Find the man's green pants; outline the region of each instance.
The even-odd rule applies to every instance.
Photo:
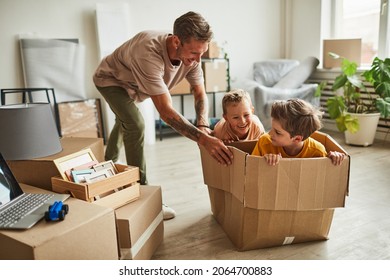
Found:
[[[144,155],[144,134],[145,126],[143,117],[135,103],[129,96],[126,90],[120,87],[111,86],[109,87],[97,87],[115,115],[115,124],[109,136],[107,143],[105,154],[105,160],[110,160],[117,161],[119,154],[120,148],[124,146],[127,164],[133,166],[139,167],[140,171],[140,184],[147,185],[146,170],[146,163]]]

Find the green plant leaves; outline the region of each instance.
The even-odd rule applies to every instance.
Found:
[[[336,122],[337,127],[340,132],[343,132],[348,131],[352,133],[356,133],[360,128],[360,126],[357,118],[353,118],[350,114],[343,114],[340,116],[335,120]]]
[[[346,75],[342,74],[338,76],[335,79],[334,83],[332,87],[332,90],[335,91],[340,88],[343,87],[348,80],[348,77]]]
[[[339,96],[336,96],[328,98],[327,103],[327,107],[329,115],[331,119],[335,119],[339,118],[346,109],[346,106],[345,106],[343,97]]]
[[[377,98],[376,101],[376,107],[379,111],[380,112],[382,117],[386,118],[390,117],[390,97],[386,97],[385,99],[381,98]]]
[[[344,124],[345,122],[346,130],[347,130],[352,133],[356,133],[360,128],[360,126],[357,118],[353,118],[351,115],[347,114],[345,117]]]

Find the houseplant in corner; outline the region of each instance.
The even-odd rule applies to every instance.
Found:
[[[357,73],[357,64],[349,60],[334,53],[328,53],[335,59],[341,59],[341,74],[336,77],[333,84],[332,89],[336,94],[328,99],[326,104],[330,118],[335,120],[338,130],[345,133],[345,142],[348,144],[362,146],[368,146],[372,144],[374,140],[377,126],[379,121],[380,114],[377,109],[376,104],[376,99],[372,97],[371,93],[365,89],[363,82],[363,76]],[[366,97],[362,99],[362,92]]]
[[[370,69],[363,72],[363,75],[367,81],[373,85],[375,92],[378,96],[376,99],[376,109],[380,112],[381,116],[386,119],[390,117],[390,57],[383,60],[377,57],[375,57],[373,61]]]

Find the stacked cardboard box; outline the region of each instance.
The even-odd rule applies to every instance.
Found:
[[[150,259],[162,241],[164,232],[162,210],[161,186],[142,186],[138,183],[139,177],[139,168],[116,164],[119,173],[104,180],[88,184],[78,184],[63,180],[54,162],[55,160],[72,154],[90,148],[98,161],[104,161],[104,152],[103,139],[71,137],[66,137],[61,140],[63,151],[57,154],[43,158],[23,161],[10,161],[9,164],[19,183],[30,182],[40,192],[53,191],[63,193],[70,193],[73,197],[69,199],[70,211],[64,222],[52,224],[42,221],[24,234],[17,233],[12,231],[0,231],[0,243],[5,252],[0,252],[0,258],[13,259]],[[31,187],[26,184],[28,192],[35,188]],[[95,234],[98,227],[99,235]]]
[[[341,166],[334,166],[329,158],[282,159],[278,166],[269,166],[263,158],[250,155],[256,141],[231,143],[234,157],[233,164],[227,167],[220,165],[201,146],[201,153],[204,181],[208,186],[212,211],[214,216],[232,241],[239,250],[248,250],[318,240],[327,240],[333,216],[334,208],[344,207],[348,191],[350,164],[349,156],[344,160]],[[312,136],[323,143],[328,151],[338,151],[347,154],[345,150],[340,146],[328,135],[318,132]]]
[[[202,68],[204,73],[205,85],[206,92],[225,92],[228,88],[228,84],[227,69],[228,65],[226,59],[214,59],[212,60],[206,60],[202,61]]]
[[[146,186],[142,185],[140,189],[142,194],[138,200],[119,208],[115,210],[118,232],[118,237],[121,259],[130,259],[141,260],[150,259],[163,240],[164,229],[163,220],[161,186]]]
[[[217,43],[218,42],[212,41],[209,44],[208,49],[202,56],[202,58],[220,58],[221,55],[220,48]]]
[[[184,79],[181,81],[173,87],[170,91],[170,92],[172,95],[179,94],[190,94],[191,92],[190,86],[189,82],[185,79]]]
[[[42,221],[25,231],[0,230],[0,259],[23,259],[28,260],[32,259],[49,260],[77,260],[81,259],[90,260],[113,260],[118,259],[118,253],[115,216],[114,210],[109,208],[96,205],[74,198],[68,198],[65,202],[69,207],[69,212],[64,220],[60,222],[50,222]],[[47,193],[48,191],[23,184],[21,186],[25,192],[38,193]]]
[[[60,158],[87,148],[90,148],[98,161],[104,161],[104,146],[102,138],[94,138],[72,137],[65,137],[61,139],[61,143],[63,150],[59,153],[46,157],[28,160],[19,160],[7,161],[16,179],[19,183],[23,183],[48,190],[52,190],[51,177],[60,176],[59,172],[53,161],[58,158]]]

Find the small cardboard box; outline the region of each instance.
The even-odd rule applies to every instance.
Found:
[[[140,194],[139,183],[136,182],[140,179],[139,168],[137,167],[118,164],[115,165],[119,173],[116,174],[108,178],[92,183],[77,183],[65,180],[58,176],[52,178],[52,190],[58,193],[65,193],[69,194],[73,197],[97,204],[103,206],[110,207],[115,209],[139,198]]]
[[[190,94],[191,92],[190,86],[189,82],[185,79],[183,79],[170,90],[170,94],[172,95],[179,94]]]
[[[163,239],[164,231],[162,207],[162,201],[161,186],[150,186],[140,185],[141,194],[140,198],[136,201],[121,207],[115,210],[117,223],[118,235],[118,240],[122,259],[146,260],[151,258],[162,241]]]
[[[204,73],[205,85],[206,92],[221,92],[226,91],[228,87],[227,76],[227,64],[226,60],[222,59],[214,59],[209,61],[202,61],[202,68]]]
[[[64,220],[60,222],[47,222],[43,220],[39,222],[31,228],[25,231],[5,230],[0,230],[0,259],[49,260],[96,260],[100,259],[105,260],[116,260],[119,258],[117,245],[117,236],[114,210],[73,198],[68,198],[65,202],[69,207],[69,212]],[[47,193],[48,191],[23,184],[21,186],[25,192],[38,193]]]
[[[90,148],[98,161],[104,161],[104,146],[102,138],[92,138],[70,137],[65,137],[61,139],[61,143],[63,150],[59,153],[49,156],[41,158],[29,160],[19,160],[7,161],[16,179],[19,183],[23,183],[40,188],[48,190],[52,190],[51,177],[60,175],[58,170],[53,161],[54,160],[87,148]]]
[[[356,39],[331,39],[323,40],[323,68],[327,69],[334,68],[341,68],[341,60],[332,58],[329,54],[330,51],[338,55],[356,63],[359,68],[361,63],[362,47],[362,38]]]
[[[202,58],[219,58],[220,56],[220,49],[217,43],[218,42],[212,41],[209,44],[208,49],[202,56]]]
[[[333,214],[332,208],[344,207],[348,190],[350,166],[350,158],[346,151],[340,146],[328,135],[317,131],[312,137],[324,144],[327,151],[339,151],[348,155],[340,166],[334,166],[329,158],[282,159],[277,166],[269,166],[263,157],[249,155],[257,141],[234,142],[230,148],[234,156],[233,164],[226,167],[218,164],[201,146],[201,153],[204,181],[209,188],[211,206],[213,214],[237,248],[243,250],[255,249],[300,242],[326,239],[329,231]],[[292,227],[274,227],[286,223]],[[315,222],[321,220],[321,225]]]

